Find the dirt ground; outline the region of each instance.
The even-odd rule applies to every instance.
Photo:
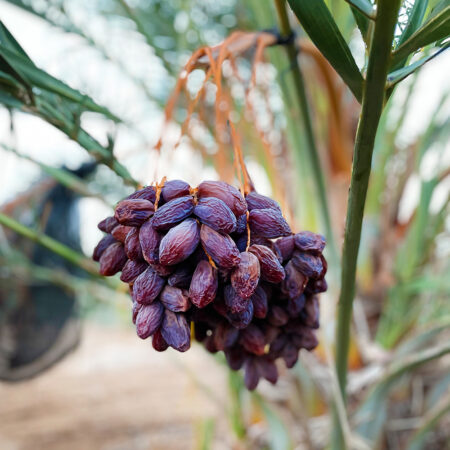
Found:
[[[214,448],[224,449],[231,447],[220,429],[226,426],[223,403],[225,394],[219,390],[225,385],[224,372],[219,365],[199,347],[195,346],[185,354],[181,355],[173,351],[158,353],[151,348],[150,342],[137,339],[133,330],[120,330],[90,325],[85,325],[80,347],[56,366],[35,379],[17,384],[0,384],[0,450],[106,449],[111,450],[128,449],[195,449],[198,438],[196,431],[204,419],[215,418],[216,442]],[[194,379],[198,379],[212,390],[210,394]],[[193,372],[201,375],[193,378]]]

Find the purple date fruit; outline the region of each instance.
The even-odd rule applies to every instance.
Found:
[[[124,249],[127,256],[130,260],[138,261],[143,259],[142,251],[139,239],[139,232],[140,234],[139,228],[132,228],[127,235],[124,244]]]
[[[154,214],[152,222],[152,226],[159,231],[164,231],[168,230],[188,217],[193,212],[194,206],[194,202],[192,196],[184,196],[172,200],[160,207]]]
[[[253,304],[254,311],[254,315],[256,318],[263,319],[266,317],[268,310],[268,305],[267,296],[265,290],[260,286],[258,286],[255,291],[253,295],[251,296],[251,300]]]
[[[164,307],[174,312],[183,312],[187,311],[190,307],[190,302],[187,295],[181,289],[167,285],[166,285],[162,291],[160,295],[160,300]]]
[[[146,262],[142,261],[128,260],[122,269],[122,274],[121,272],[120,280],[126,283],[133,283],[138,276],[146,270],[148,266]]]
[[[161,332],[161,328],[160,328],[154,332],[152,339],[152,345],[155,350],[159,352],[162,352],[166,350],[169,346],[165,340],[164,339]]]
[[[142,199],[147,200],[154,204],[156,200],[156,190],[154,186],[147,186],[140,190],[136,191],[129,195],[126,199]]]
[[[236,218],[236,228],[235,233],[239,234],[246,233],[247,231],[247,217],[246,213],[241,215]]]
[[[281,307],[277,305],[273,305],[269,310],[269,312],[267,316],[267,319],[270,324],[274,326],[278,326],[280,327],[285,325],[289,320],[289,316],[287,312]]]
[[[243,347],[250,353],[257,355],[264,355],[265,341],[263,332],[254,324],[250,324],[247,328],[241,331],[240,342]]]
[[[127,257],[122,244],[117,242],[110,245],[102,254],[99,261],[100,263],[100,274],[106,276],[111,276],[115,274],[121,270],[127,261]]]
[[[116,242],[113,236],[109,234],[107,234],[101,239],[95,248],[93,252],[93,257],[92,255],[93,260],[98,262],[99,261],[101,256],[106,249],[112,244]]]
[[[234,289],[231,285],[226,285],[224,289],[224,300],[227,307],[229,311],[233,314],[242,312],[246,310],[247,306],[250,301],[248,298],[244,298],[239,295]]]
[[[252,296],[258,284],[260,276],[260,266],[258,258],[253,253],[247,252],[242,252],[240,255],[240,262],[233,271],[231,275],[231,284],[238,295],[243,298],[248,298]]]
[[[287,305],[286,310],[290,317],[294,319],[300,317],[300,315],[305,305],[305,301],[306,301],[305,297],[302,293],[302,295],[288,301]]]
[[[267,247],[260,245],[253,245],[249,247],[249,252],[253,253],[258,259],[260,264],[261,274],[261,278],[272,283],[276,284],[281,282],[285,277],[285,272],[283,267],[274,253]]]
[[[111,233],[114,238],[118,241],[122,243],[124,243],[126,238],[128,234],[132,229],[134,227],[123,225],[117,225],[112,231]]]
[[[119,224],[117,221],[115,217],[108,217],[98,223],[98,228],[102,231],[106,233],[111,233],[114,228]]]
[[[193,274],[189,289],[189,299],[197,308],[203,308],[213,301],[215,299],[218,287],[218,277],[217,270],[211,266],[209,262],[204,260],[199,262]]]
[[[239,313],[235,313],[227,312],[226,316],[229,321],[235,328],[239,329],[243,329],[247,327],[250,323],[253,317],[253,305],[251,301],[247,301],[247,306],[245,310]]]
[[[203,223],[207,225],[216,231],[229,234],[236,230],[236,217],[227,205],[222,200],[212,197],[206,197],[198,200],[198,202],[194,209],[194,213],[199,219]]]
[[[236,343],[239,335],[239,331],[228,323],[226,322],[221,322],[217,327],[214,332],[214,339],[215,347],[219,350],[223,350],[232,346]]]
[[[264,378],[272,384],[276,384],[278,377],[278,371],[275,362],[267,356],[262,356],[264,357],[256,358],[256,362],[259,373]]]
[[[161,190],[161,194],[165,202],[168,202],[176,198],[186,196],[190,194],[190,185],[182,180],[172,180],[166,182]]]
[[[241,347],[237,346],[234,346],[230,348],[225,350],[224,353],[228,364],[231,369],[235,371],[240,370],[242,367],[246,358],[246,357],[245,353]]]
[[[295,247],[302,252],[309,252],[317,255],[322,253],[326,244],[325,236],[308,231],[302,231],[304,232],[297,233],[294,238],[295,242]]]
[[[186,219],[180,224],[170,229],[161,241],[159,249],[159,259],[161,264],[166,265],[175,265],[188,258],[195,250],[199,243],[200,239],[199,226],[195,220],[196,219]]]
[[[139,312],[143,305],[140,304],[134,301],[133,300],[132,313],[132,320],[133,324],[137,324],[136,323],[137,316]]]
[[[259,382],[260,377],[257,366],[255,362],[255,358],[251,357],[247,357],[244,363],[244,368],[245,372],[244,377],[244,383],[248,390],[255,390]]]
[[[250,192],[245,198],[248,208],[249,212],[256,209],[273,209],[277,210],[281,212],[281,209],[278,203],[274,200],[266,196],[260,194],[256,192]]]
[[[286,364],[286,367],[290,369],[291,368],[295,365],[298,359],[298,350],[292,343],[288,342],[285,347],[284,347],[282,356]]]
[[[280,256],[281,256],[283,260],[282,262],[285,262],[291,259],[295,247],[294,240],[294,235],[290,235],[279,239],[274,243],[275,248],[277,249]]]
[[[317,347],[318,341],[313,329],[305,327],[299,334],[291,334],[291,340],[293,344],[296,348],[301,349],[299,348],[304,348],[309,351],[310,351]]]
[[[320,256],[316,256],[311,254],[298,251],[294,251],[293,256],[291,261],[296,269],[307,277],[312,278],[320,278],[323,271],[323,264],[322,260]]]
[[[304,274],[299,272],[295,267],[292,261],[290,261],[286,264],[285,269],[286,276],[281,285],[281,289],[284,294],[288,296],[289,299],[294,299],[299,297],[304,291],[308,281],[308,278]]]
[[[237,249],[236,245],[230,236],[221,234],[204,224],[202,224],[200,234],[201,241],[205,250],[218,266],[229,270],[239,264],[240,258],[239,250]]]
[[[291,235],[291,229],[279,210],[271,209],[255,209],[250,212],[249,217],[250,231],[256,235],[267,238],[275,238]]]
[[[241,193],[234,187],[222,181],[204,181],[199,185],[197,194],[198,198],[213,197],[220,199],[229,207],[236,217],[244,214],[247,210],[247,205]]]
[[[149,267],[140,275],[136,279],[133,286],[133,297],[136,302],[143,304],[150,304],[157,298],[164,286],[165,282],[164,278],[160,277],[153,269]]]
[[[190,328],[185,316],[185,315],[173,312],[166,309],[164,315],[163,322],[161,328],[162,336],[169,346],[181,352],[187,351],[190,347]]]
[[[307,297],[301,316],[301,320],[305,326],[315,329],[319,328],[319,319],[320,311],[318,299],[315,295],[314,297]]]
[[[154,205],[147,200],[141,199],[130,199],[126,200],[122,200],[116,207],[115,213],[115,217],[121,225],[134,226],[139,226],[143,223],[153,214],[154,210]]]
[[[154,229],[152,225],[152,219],[150,219],[141,226],[139,230],[139,240],[143,256],[146,261],[151,264],[158,263],[159,261],[159,248],[161,240],[163,235]]]
[[[182,265],[176,269],[168,278],[168,284],[171,286],[181,288],[189,288],[193,274],[192,267]]]
[[[163,319],[164,309],[160,302],[155,302],[149,305],[143,305],[140,309],[137,315],[136,322],[136,330],[137,334],[141,339],[145,339],[152,335],[159,328],[161,324]]]

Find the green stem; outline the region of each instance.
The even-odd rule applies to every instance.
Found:
[[[4,225],[19,234],[39,244],[64,258],[73,264],[83,269],[92,275],[99,276],[97,267],[95,263],[84,256],[63,244],[46,235],[31,229],[12,218],[0,212],[0,225]]]
[[[326,188],[313,128],[305,87],[304,80],[298,60],[298,51],[294,41],[285,45],[289,60],[292,65],[293,78],[296,97],[299,105],[305,131],[307,146],[319,200],[321,215],[326,231],[330,252],[331,266],[336,267],[339,261],[329,212]],[[280,28],[280,33],[283,38],[291,35],[292,31],[287,12],[285,0],[275,0],[275,4]]]
[[[370,49],[367,74],[363,92],[362,109],[355,142],[353,166],[347,208],[346,224],[343,249],[341,275],[341,290],[338,308],[338,317],[336,341],[336,368],[339,384],[344,402],[346,397],[347,364],[349,348],[352,307],[355,291],[356,265],[360,241],[365,202],[371,169],[372,156],[377,128],[384,105],[386,80],[391,57],[392,42],[400,4],[400,0],[379,0],[377,7],[377,20],[375,24],[373,37]]]

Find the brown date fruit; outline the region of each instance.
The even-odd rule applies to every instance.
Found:
[[[190,194],[190,185],[182,180],[170,180],[165,183],[161,191],[162,197],[166,203],[176,198],[186,196]]]
[[[184,314],[176,313],[166,309],[164,315],[163,322],[161,326],[161,330],[162,336],[169,346],[181,352],[187,351],[190,347],[190,328],[185,316]]]
[[[99,261],[101,256],[106,249],[112,244],[116,242],[113,236],[109,234],[107,234],[101,239],[95,248],[93,252],[93,257],[92,255],[93,260],[98,262]]]
[[[138,312],[139,312],[143,305],[140,304],[134,301],[133,300],[132,313],[132,320],[133,324],[136,324],[136,320]]]
[[[212,197],[206,197],[198,200],[197,204],[194,209],[194,213],[199,219],[203,223],[207,225],[216,231],[229,234],[236,230],[236,217],[227,205],[222,200]]]
[[[124,249],[127,256],[130,260],[134,260],[138,261],[143,259],[142,251],[139,239],[139,232],[140,234],[139,228],[132,228],[127,235],[124,244]]]
[[[281,209],[278,203],[274,200],[266,196],[260,194],[256,192],[250,192],[245,198],[249,211],[256,209],[273,209],[277,210],[281,212]]]
[[[117,204],[115,211],[115,217],[121,225],[134,226],[139,226],[143,223],[153,214],[154,210],[154,205],[147,200],[141,199],[126,199],[128,200],[123,200]]]
[[[217,232],[205,224],[201,224],[200,238],[204,248],[207,253],[220,268],[231,269],[239,263],[240,259],[239,251],[231,237]]]
[[[188,217],[193,212],[194,206],[194,202],[192,196],[185,196],[183,197],[175,198],[157,209],[153,216],[152,225],[157,231],[164,231],[168,230]]]
[[[322,260],[320,256],[316,256],[311,254],[298,251],[294,251],[293,256],[291,261],[296,269],[307,277],[312,278],[320,278],[323,271],[323,264]]]
[[[309,351],[310,351],[317,347],[318,341],[313,329],[305,327],[304,329],[297,334],[291,334],[290,338],[294,346],[299,349],[304,348]]]
[[[155,302],[149,305],[143,305],[140,309],[137,315],[136,322],[136,331],[138,335],[141,339],[145,339],[152,335],[160,326],[163,319],[164,309],[160,302]]]
[[[161,264],[166,265],[175,265],[187,259],[195,250],[199,243],[200,239],[199,226],[195,220],[196,219],[187,219],[178,225],[170,229],[168,233],[162,238],[159,249],[159,259]]]
[[[151,304],[158,296],[163,288],[165,284],[165,280],[156,273],[153,269],[149,267],[140,275],[136,279],[133,286],[133,297],[136,302],[143,304]]]
[[[130,283],[134,282],[137,277],[146,270],[148,266],[146,262],[142,261],[128,260],[122,269],[122,274],[121,272],[120,280],[126,283]]]
[[[250,229],[252,233],[258,236],[268,238],[275,238],[291,235],[291,229],[279,210],[273,209],[255,209],[250,211],[249,218]]]
[[[199,185],[197,194],[198,198],[213,197],[220,199],[228,206],[235,215],[237,217],[243,214],[247,211],[247,205],[241,193],[234,187],[222,181],[204,181]]]
[[[98,227],[100,230],[106,233],[111,233],[114,228],[119,224],[116,219],[115,217],[108,217],[99,222]]]
[[[285,277],[285,272],[283,267],[280,263],[274,252],[267,247],[260,245],[253,245],[249,247],[249,252],[253,253],[258,259],[260,264],[261,276],[262,279],[275,284],[280,283]]]
[[[322,253],[326,244],[325,236],[308,231],[304,231],[296,234],[294,238],[295,242],[295,247],[299,250],[303,252],[309,252],[317,255]]]
[[[111,233],[114,238],[118,241],[122,243],[124,243],[126,238],[128,234],[132,229],[134,227],[123,225],[117,225],[112,231]]]
[[[125,264],[127,260],[127,258],[122,244],[118,242],[112,244],[107,248],[105,249],[100,258],[100,269],[99,271],[101,275],[107,276],[111,276],[115,274],[121,270]]]
[[[181,289],[167,285],[166,285],[162,291],[159,298],[164,307],[174,312],[183,312],[187,311],[190,307],[190,302],[187,295]]]
[[[224,350],[225,357],[230,368],[235,371],[240,370],[242,367],[246,358],[245,352],[238,346],[234,346]]]
[[[211,266],[211,265],[208,261],[202,260],[198,264],[193,274],[189,289],[189,299],[197,308],[203,308],[213,301],[215,299],[218,287],[218,277],[217,270]]]
[[[231,283],[234,289],[239,296],[245,298],[251,297],[255,290],[258,284],[260,276],[260,266],[258,258],[253,253],[247,252],[242,252],[240,255],[240,261],[231,274]]]

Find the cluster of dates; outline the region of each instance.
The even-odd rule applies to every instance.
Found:
[[[255,389],[261,377],[275,384],[279,375],[274,361],[281,357],[289,369],[296,363],[300,348],[311,350],[317,346],[315,331],[319,325],[318,294],[328,289],[324,277],[328,266],[322,254],[326,240],[320,235],[309,232],[292,233],[276,201],[252,191],[244,197],[231,185],[218,181],[205,181],[194,189],[182,180],[172,180],[159,187],[148,186],[132,194],[117,204],[114,216],[105,219],[97,225],[106,234],[94,250],[93,259],[100,262],[100,274],[110,276],[121,271],[121,280],[129,284],[133,305],[133,319],[139,337],[145,339],[151,336],[154,350],[163,351],[170,347],[182,352],[190,348],[191,334],[211,352],[223,351],[232,370],[245,369],[245,383],[248,389]]]

